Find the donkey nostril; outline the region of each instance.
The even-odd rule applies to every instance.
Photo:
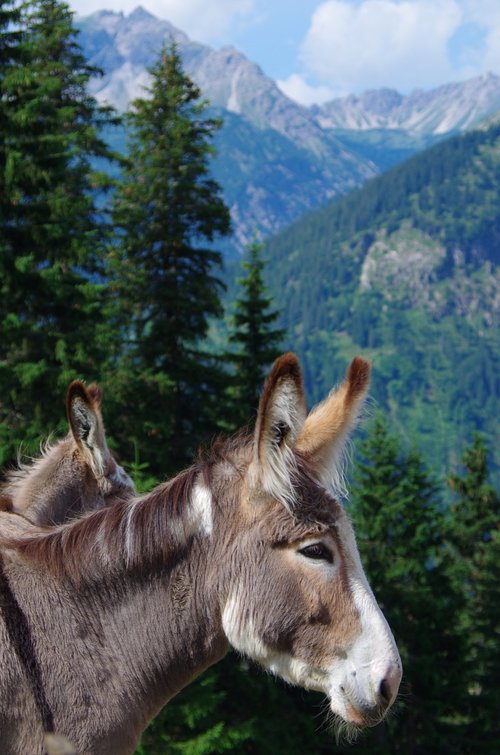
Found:
[[[384,676],[378,688],[379,703],[389,708],[395,699],[397,695],[402,676],[402,670],[400,662],[390,664],[386,671]]]
[[[380,684],[379,689],[379,695],[381,702],[386,705],[390,704],[392,698],[392,694],[389,682],[385,679],[383,679]]]

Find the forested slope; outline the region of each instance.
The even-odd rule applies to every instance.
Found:
[[[374,360],[374,397],[390,414],[395,425],[410,442],[418,442],[428,460],[441,471],[454,464],[473,429],[484,431],[493,448],[499,448],[494,436],[499,394],[499,356],[498,317],[500,298],[498,267],[500,235],[500,125],[439,143],[348,195],[301,219],[266,244],[265,255],[269,260],[268,281],[283,312],[283,323],[289,334],[288,346],[298,352],[305,362],[307,387],[312,401],[322,396],[349,357],[360,351]]]

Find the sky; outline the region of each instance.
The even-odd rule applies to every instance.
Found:
[[[490,72],[500,74],[500,0],[67,0],[78,15],[88,15],[94,11],[106,9],[128,13],[140,4],[155,16],[170,21],[194,40],[218,47],[233,45],[261,67],[266,75],[274,79],[288,96],[305,105],[388,86],[406,95],[416,89],[428,90],[445,83],[467,79]]]

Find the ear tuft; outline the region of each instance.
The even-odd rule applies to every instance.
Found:
[[[294,393],[304,410],[303,383],[299,360],[294,353],[290,352],[284,354],[276,359],[266,380],[264,386],[259,403],[258,418],[262,419],[268,412],[269,403],[275,398],[278,386],[282,386],[286,391],[286,386],[289,385],[289,391]],[[286,425],[289,429],[293,429],[291,423],[287,423],[285,417],[275,423],[275,426],[282,425],[280,443],[287,434]]]
[[[346,402],[349,404],[364,397],[369,387],[371,370],[371,363],[361,357],[357,356],[350,363],[346,376],[346,380],[348,388],[346,398]]]
[[[268,378],[270,381],[275,380],[283,376],[289,376],[293,378],[296,383],[302,385],[302,375],[299,361],[296,355],[292,352],[287,352],[276,359],[274,363],[270,374]]]
[[[66,403],[67,413],[69,417],[69,412],[72,402],[77,398],[79,398],[86,403],[90,403],[91,400],[88,394],[87,389],[83,381],[79,380],[74,380],[69,384],[66,394]]]
[[[268,493],[280,500],[290,509],[293,504],[293,479],[295,464],[293,449],[297,437],[302,428],[305,417],[305,404],[302,378],[299,361],[293,353],[287,353],[276,360],[266,381],[260,399],[257,420],[255,429],[254,456],[251,466],[250,477],[252,484],[258,484]]]
[[[107,448],[102,420],[100,412],[100,405],[92,396],[99,396],[100,389],[94,385],[87,388],[82,381],[76,380],[69,385],[66,397],[66,406],[68,420],[73,437],[97,477],[104,473],[104,459],[107,452]]]
[[[355,357],[350,364],[344,381],[330,393],[328,397],[309,414],[297,442],[297,448],[308,455],[316,465],[320,477],[335,495],[346,496],[344,480],[344,459],[349,438],[356,425],[369,386],[371,366],[369,362],[361,357]]]

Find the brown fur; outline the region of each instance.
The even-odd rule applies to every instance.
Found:
[[[223,656],[230,642],[239,650],[297,684],[322,690],[329,663],[345,655],[361,631],[360,619],[351,590],[349,573],[355,560],[351,542],[340,533],[351,532],[343,509],[317,481],[314,460],[292,447],[291,438],[298,431],[303,398],[296,357],[289,355],[273,369],[260,406],[256,436],[216,444],[210,453],[174,479],[142,497],[120,502],[48,531],[41,530],[14,514],[0,513],[0,725],[4,755],[42,755],[44,730],[49,728],[69,739],[77,751],[103,755],[132,753],[143,729],[160,708],[194,677]],[[334,556],[335,569],[306,559],[299,549],[311,539],[328,543]],[[288,464],[294,509],[268,492],[274,467],[281,479],[275,488],[280,492]],[[280,427],[291,419],[298,424],[283,435]],[[269,469],[266,459],[271,453],[275,458]]]
[[[131,479],[115,461],[107,445],[101,411],[102,391],[95,383],[87,387],[80,381],[73,381],[67,390],[66,405],[70,432],[66,438],[50,446],[46,446],[41,456],[30,464],[25,464],[8,474],[7,481],[0,489],[0,510],[9,511],[22,514],[35,524],[47,526],[62,523],[84,512],[100,508],[118,498],[128,498],[135,493]]]
[[[350,364],[344,381],[320,404],[307,417],[297,442],[297,448],[315,460],[321,477],[328,477],[332,469],[336,471],[339,479],[333,481],[334,488],[343,488],[340,454],[344,451],[346,438],[356,425],[363,401],[368,390],[370,377],[370,363],[360,357],[356,357]]]

